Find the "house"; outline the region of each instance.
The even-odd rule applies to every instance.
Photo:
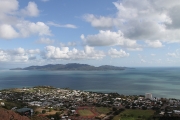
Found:
[[[1,106],[5,106],[5,103],[3,102],[1,102]]]
[[[180,110],[173,110],[174,113],[178,115],[180,115]]]
[[[16,109],[15,111],[21,115],[28,116],[32,116],[33,114],[33,109],[29,108],[22,108],[20,109]]]

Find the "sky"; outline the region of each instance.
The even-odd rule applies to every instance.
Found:
[[[104,65],[108,65],[132,67],[171,67],[180,66],[180,4],[179,0],[111,0],[36,0],[32,1],[26,0],[0,0],[0,68],[24,67],[32,65],[60,64],[75,63],[88,64],[96,66]]]

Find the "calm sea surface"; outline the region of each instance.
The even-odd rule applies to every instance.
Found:
[[[61,88],[67,88],[81,90],[101,92],[116,92],[120,94],[131,95],[143,95],[146,93],[152,93],[154,97],[159,97],[176,98],[180,99],[180,68],[136,68],[134,69],[128,69],[121,71],[29,71],[13,70],[15,71],[9,70],[0,70],[0,89],[12,88],[16,88],[29,87],[41,85],[48,85]]]

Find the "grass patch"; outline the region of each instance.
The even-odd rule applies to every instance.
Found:
[[[82,116],[93,116],[94,114],[89,110],[85,109],[83,110],[78,110],[79,115]]]
[[[116,118],[115,116],[113,120],[137,120],[137,119],[132,117],[128,117],[124,118],[125,117],[121,117],[121,119],[119,119],[119,116],[116,116]]]
[[[118,119],[123,120],[137,120],[138,117],[138,120],[145,120],[152,116],[154,113],[154,111],[152,110],[137,110],[129,109],[127,110],[126,110],[118,115],[114,117],[114,119],[112,120],[120,120]]]
[[[115,120],[137,120],[137,118],[131,117],[121,117],[121,118],[118,116],[116,116],[112,119]]]
[[[97,112],[102,114],[106,114],[111,111],[110,110],[108,107],[96,107]]]

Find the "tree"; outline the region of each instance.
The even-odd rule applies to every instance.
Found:
[[[42,113],[45,114],[46,112],[46,110],[42,110]]]
[[[143,106],[142,109],[143,110],[147,110],[147,107]]]
[[[112,108],[113,111],[117,111],[117,108],[115,107]]]
[[[35,111],[34,115],[35,114],[36,115],[40,113],[39,111]]]

